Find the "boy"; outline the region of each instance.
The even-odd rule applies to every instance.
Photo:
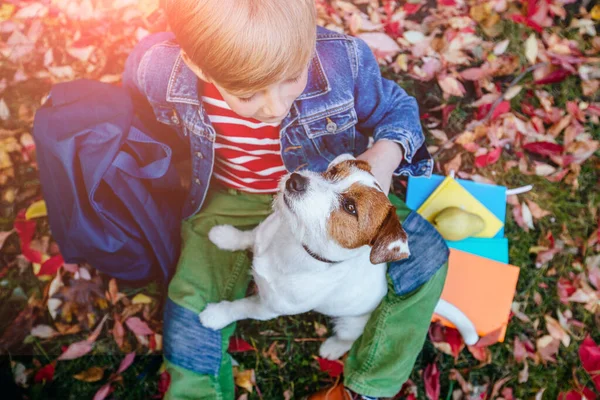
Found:
[[[174,132],[165,133],[165,141],[180,141],[191,149],[191,182],[182,225],[183,246],[177,270],[169,286],[164,319],[164,350],[171,381],[167,399],[234,399],[231,359],[226,352],[235,323],[219,332],[202,327],[197,316],[207,303],[244,297],[249,282],[251,260],[246,253],[221,251],[208,240],[207,233],[214,224],[230,224],[242,229],[251,229],[269,215],[278,180],[285,172],[306,169],[323,171],[338,154],[349,153],[369,162],[384,191],[388,192],[393,174],[429,175],[433,164],[424,144],[416,102],[393,82],[383,79],[373,54],[363,41],[316,27],[315,0],[169,0],[167,7],[168,21],[174,32],[151,35],[138,44],[128,59],[123,79],[143,117],[172,127]],[[408,236],[412,257],[389,267],[390,289],[346,359],[344,388],[341,384],[309,398],[348,399],[395,395],[409,375],[425,339],[433,309],[440,296],[446,273],[447,249],[434,228],[392,196]],[[375,143],[368,149],[369,136]]]

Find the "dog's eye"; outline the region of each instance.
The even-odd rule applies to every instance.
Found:
[[[352,199],[344,198],[342,204],[345,211],[350,214],[355,216],[357,215],[357,211],[356,206],[353,200]]]

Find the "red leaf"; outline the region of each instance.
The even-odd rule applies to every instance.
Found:
[[[538,85],[552,84],[555,83],[561,82],[567,78],[569,76],[573,74],[571,72],[564,69],[559,69],[550,73],[541,79],[535,81],[534,83]]]
[[[438,0],[438,6],[454,6],[456,5],[456,1],[454,0]]]
[[[568,304],[569,302],[568,298],[576,291],[576,288],[571,281],[566,278],[562,277],[557,281],[557,288],[560,301],[564,304]]]
[[[341,375],[343,371],[344,365],[341,361],[337,360],[330,360],[318,357],[317,356],[317,360],[319,364],[320,370],[329,374],[331,378],[336,378]]]
[[[257,351],[254,347],[244,340],[240,338],[238,338],[232,337],[230,340],[228,350],[231,353],[242,352],[253,351]]]
[[[455,103],[451,105],[447,105],[442,108],[442,126],[445,127],[447,126],[450,115],[452,112],[456,107]]]
[[[37,383],[52,382],[55,371],[55,362],[53,362],[38,370],[34,378],[34,382]]]
[[[564,150],[563,146],[559,144],[548,142],[533,142],[522,145],[524,149],[532,153],[538,154],[544,156],[548,156],[548,157],[562,154]]]
[[[595,400],[596,396],[591,390],[587,388],[581,389],[583,390],[573,389],[568,392],[561,392],[558,397],[558,400],[583,400],[585,397],[585,400]]]
[[[124,322],[130,330],[137,335],[150,335],[154,333],[149,327],[146,322],[142,321],[139,317],[130,317]]]
[[[135,358],[135,352],[130,352],[132,353],[127,354],[121,362],[121,363],[116,373],[116,374],[120,374],[124,372],[133,362]]]
[[[70,344],[66,350],[58,358],[58,360],[70,360],[78,358],[88,353],[92,350],[92,344],[86,340]]]
[[[406,15],[411,15],[417,13],[420,8],[421,8],[422,4],[420,3],[415,3],[417,4],[411,3],[407,3],[403,6],[404,12],[405,10]]]
[[[588,335],[585,339],[580,346],[579,351],[580,359],[584,368],[589,374],[593,381],[595,385],[597,390],[600,390],[600,346],[597,345],[592,338]]]
[[[171,378],[169,373],[165,370],[159,377],[158,388],[157,387],[158,393],[152,397],[154,398],[152,399],[162,399],[167,391],[170,385]]]
[[[494,110],[494,111],[491,117],[491,120],[495,120],[497,118],[501,115],[506,113],[510,111],[511,107],[510,106],[510,102],[508,101],[502,101]]]
[[[426,394],[428,399],[433,400],[438,400],[440,395],[440,381],[439,383],[440,373],[437,364],[433,363],[428,365],[425,369],[423,376]]]
[[[14,229],[16,230],[21,242],[21,251],[24,257],[29,261],[33,263],[42,263],[42,255],[39,251],[31,249],[30,245],[36,230],[36,222],[33,220],[25,220],[25,210],[21,210],[17,215],[14,224]]]
[[[476,166],[480,168],[481,168],[494,163],[498,161],[502,152],[502,147],[497,147],[491,151],[486,154],[476,157],[475,162]]]
[[[60,254],[52,257],[47,260],[42,264],[37,276],[48,275],[55,275],[60,267],[64,264],[63,258]]]

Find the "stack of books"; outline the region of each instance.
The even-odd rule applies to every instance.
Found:
[[[448,207],[457,207],[480,216],[485,221],[485,228],[474,236],[458,241],[446,241],[450,250],[448,275],[434,319],[441,321],[444,325],[458,328],[468,344],[474,344],[474,337],[478,339],[485,336],[503,342],[519,275],[519,268],[509,264],[508,253],[508,240],[504,236],[504,227],[506,215],[506,187],[479,183],[472,181],[434,175],[430,178],[421,178],[409,177],[406,203],[409,208],[416,211],[431,223],[439,212]],[[449,313],[448,306],[455,312]],[[461,314],[458,318],[455,313]]]

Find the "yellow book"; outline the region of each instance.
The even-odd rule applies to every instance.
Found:
[[[452,177],[448,176],[442,182],[420,207],[417,212],[431,223],[433,223],[435,217],[439,212],[448,207],[457,207],[469,212],[479,215],[485,222],[485,229],[473,237],[492,238],[502,228],[503,224],[499,219]]]

